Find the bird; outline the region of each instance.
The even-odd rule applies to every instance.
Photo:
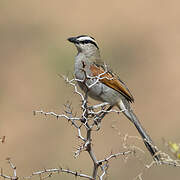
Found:
[[[115,106],[119,108],[123,113],[135,126],[141,136],[146,147],[156,162],[160,162],[161,158],[157,148],[153,143],[151,138],[141,124],[139,120],[133,111],[130,104],[134,102],[134,98],[126,85],[115,72],[106,65],[101,57],[99,46],[94,38],[88,35],[81,35],[77,36],[71,37],[66,40],[74,44],[77,49],[78,53],[75,57],[74,68],[74,73],[75,77],[78,81],[78,85],[83,91],[87,93],[87,96],[91,97],[91,98],[101,102],[109,104],[110,108]],[[95,78],[91,77],[99,77],[98,81],[95,84]]]

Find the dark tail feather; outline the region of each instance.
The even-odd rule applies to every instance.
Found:
[[[133,122],[133,123],[137,129],[143,140],[146,147],[149,151],[155,160],[160,161],[161,157],[160,156],[157,152],[158,152],[157,148],[153,145],[153,142],[149,135],[147,134],[145,130],[142,126],[135,114],[134,114],[132,110],[126,110],[123,112],[130,121]]]

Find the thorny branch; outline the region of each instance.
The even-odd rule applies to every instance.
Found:
[[[36,113],[40,113],[46,115],[52,115],[58,118],[62,117],[66,119],[71,122],[73,126],[77,129],[78,133],[78,138],[82,140],[82,145],[78,147],[76,152],[75,153],[74,157],[78,157],[82,151],[86,151],[90,154],[89,155],[93,162],[93,168],[92,179],[97,179],[95,178],[99,177],[99,179],[103,179],[105,176],[107,172],[109,166],[108,164],[110,160],[119,156],[129,156],[130,154],[134,154],[135,149],[127,149],[127,151],[114,154],[112,154],[108,157],[103,159],[104,160],[97,160],[97,158],[93,151],[92,142],[91,136],[93,127],[96,126],[98,131],[101,120],[105,117],[106,114],[111,113],[120,113],[123,111],[118,111],[114,109],[112,109],[111,105],[109,108],[105,108],[109,105],[106,103],[104,103],[92,106],[88,106],[87,98],[87,94],[83,95],[82,93],[78,91],[77,84],[75,83],[79,82],[83,82],[85,80],[73,79],[69,80],[68,78],[63,76],[66,82],[72,86],[73,86],[74,90],[75,93],[80,96],[82,102],[81,107],[82,112],[80,117],[74,117],[72,113],[72,108],[70,105],[66,105],[67,111],[66,109],[66,114],[63,114],[59,115],[52,112],[36,111]],[[166,164],[170,165],[179,166],[178,162],[166,157],[167,155],[164,154],[160,152],[162,156],[163,154],[164,160],[162,157],[162,164]],[[86,75],[85,77],[88,79],[92,79],[96,78],[93,84],[94,85],[99,82],[99,81],[102,77],[102,73],[96,77],[90,77]],[[86,136],[83,136],[81,132],[81,128],[83,125],[86,129]],[[98,169],[100,169],[101,173],[98,177]],[[157,162],[153,161],[152,165],[145,168],[150,167],[156,163]],[[81,125],[77,126],[77,122],[81,122]],[[87,89],[93,87],[87,85]],[[125,142],[127,138],[127,135],[124,140]]]
[[[93,150],[92,143],[92,132],[96,126],[96,130],[99,130],[101,121],[105,116],[106,114],[111,113],[120,113],[123,111],[118,111],[114,109],[113,110],[111,105],[108,109],[107,107],[108,103],[103,103],[98,105],[92,106],[88,106],[87,97],[87,93],[84,95],[79,91],[77,86],[77,82],[83,82],[87,80],[88,79],[93,79],[94,83],[89,86],[87,84],[87,91],[88,93],[88,89],[95,85],[95,84],[99,82],[99,80],[103,78],[107,78],[108,77],[103,77],[101,76],[107,72],[104,73],[99,75],[95,77],[91,77],[86,75],[84,80],[75,79],[75,78],[70,80],[66,77],[63,76],[64,80],[74,88],[74,92],[80,97],[82,103],[81,106],[81,115],[78,117],[73,115],[71,103],[70,105],[69,103],[65,105],[66,111],[65,109],[65,114],[57,114],[53,112],[35,111],[34,110],[34,114],[36,114],[41,113],[41,114],[54,116],[57,118],[64,118],[71,122],[71,123],[77,130],[78,134],[78,138],[82,140],[82,145],[78,147],[76,152],[75,153],[74,157],[78,157],[82,151],[87,151],[93,163],[93,168],[92,177],[89,179],[97,179],[98,175],[98,169],[100,169],[101,173],[101,174],[98,179],[102,179],[105,175],[108,168],[108,162],[113,158],[120,156],[126,156],[132,154],[132,150],[128,150],[124,152],[113,154],[112,154],[108,157],[102,160],[98,160]],[[86,135],[82,135],[81,130],[82,127],[85,127],[86,131]]]
[[[76,79],[76,78],[69,80],[69,78],[64,76],[63,77],[66,82],[74,88],[74,92],[80,97],[81,102],[81,112],[79,117],[73,113],[72,104],[68,103],[64,105],[65,109],[64,114],[58,114],[54,112],[46,112],[42,110],[38,111],[34,111],[34,115],[40,114],[52,116],[56,117],[58,119],[63,118],[70,122],[77,131],[78,137],[83,143],[79,146],[74,154],[75,159],[84,151],[88,152],[89,155],[93,163],[93,170],[92,175],[88,175],[80,172],[69,170],[71,169],[65,169],[61,167],[49,169],[44,169],[40,171],[34,172],[29,176],[24,178],[28,179],[38,175],[42,180],[50,177],[56,174],[65,173],[70,174],[76,177],[80,177],[86,179],[94,180],[98,178],[98,179],[103,180],[107,174],[108,166],[109,168],[109,163],[112,159],[117,158],[121,156],[126,158],[135,153],[135,149],[129,148],[124,144],[126,151],[123,152],[113,153],[101,160],[98,160],[93,150],[92,141],[92,133],[95,129],[96,131],[100,129],[100,125],[101,121],[107,114],[112,113],[119,113],[123,112],[112,109],[112,106],[107,107],[109,103],[104,103],[92,106],[88,106],[87,96],[88,90],[102,79],[108,77],[102,77],[107,71],[97,76],[93,77],[85,75],[85,79],[83,80]],[[158,152],[162,155],[162,160],[161,164],[174,165],[172,166],[180,167],[179,161],[171,159],[169,155],[162,152]],[[6,179],[16,180],[19,178],[16,172],[16,168],[11,161],[9,157],[7,160],[10,166],[13,170],[13,175],[9,176],[4,174],[1,168],[0,177]],[[87,88],[87,92],[84,96],[78,89],[77,84],[79,82],[84,82],[88,80],[94,80],[89,87],[86,83]],[[148,169],[157,164],[154,160],[150,165],[146,165],[144,169]],[[134,179],[142,179],[143,171]],[[83,126],[87,132],[84,136],[81,131]],[[124,137],[124,141],[128,140],[126,135],[126,137]]]
[[[13,171],[13,175],[12,176],[6,175],[3,173],[3,169],[1,167],[0,177],[3,177],[4,179],[17,180],[18,180],[19,176],[18,178],[16,171],[16,167],[12,162],[10,158],[6,158],[6,159]]]

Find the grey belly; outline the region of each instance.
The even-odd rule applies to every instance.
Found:
[[[88,97],[89,96],[94,99],[98,101],[105,102],[107,102],[112,105],[116,104],[119,100],[120,97],[121,99],[121,94],[118,92],[107,86],[100,82],[99,82],[95,84],[90,88],[88,90],[87,86],[84,85],[84,83],[78,82],[79,86],[83,91],[88,93]],[[95,82],[91,81],[88,81],[86,82],[89,87],[91,85]]]

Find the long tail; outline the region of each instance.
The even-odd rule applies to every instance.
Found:
[[[158,152],[157,148],[156,148],[154,144],[153,146],[153,142],[149,135],[147,134],[145,130],[142,126],[140,122],[137,117],[132,110],[127,110],[123,111],[123,112],[128,119],[134,124],[142,138],[146,147],[151,154],[155,160],[160,161],[161,157],[160,156],[157,152]]]

